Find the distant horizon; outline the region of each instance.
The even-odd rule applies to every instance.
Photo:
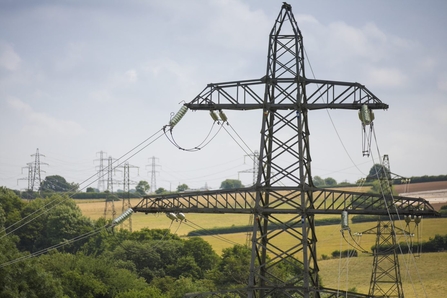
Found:
[[[225,111],[231,129],[218,129],[207,112],[189,111],[170,134],[164,135],[162,129],[185,103],[192,101],[208,84],[262,78],[266,73],[266,59],[270,33],[283,1],[198,1],[145,1],[107,2],[95,0],[69,3],[53,1],[26,1],[3,2],[0,6],[0,171],[0,184],[12,189],[27,187],[27,182],[16,179],[27,178],[27,165],[34,162],[36,148],[43,156],[45,175],[59,175],[83,188],[96,185],[98,160],[100,151],[140,168],[130,170],[130,180],[151,180],[151,158],[156,157],[156,188],[174,189],[183,182],[192,188],[218,187],[224,179],[240,179],[245,186],[253,182],[252,161],[247,156],[260,149],[262,110]],[[391,172],[404,176],[443,175],[447,168],[447,138],[443,137],[447,126],[447,17],[447,1],[424,2],[397,0],[359,1],[347,0],[343,4],[321,0],[290,5],[303,37],[306,77],[335,81],[358,82],[389,106],[388,110],[376,110],[370,156],[363,156],[361,123],[356,111],[337,110],[309,111],[309,141],[312,164],[311,175],[351,182],[366,176],[370,168],[381,161],[383,154],[389,155]],[[199,150],[180,150],[168,138],[173,137],[182,149],[206,145]]]

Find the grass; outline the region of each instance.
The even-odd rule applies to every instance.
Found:
[[[401,270],[401,275],[404,293],[406,298],[415,297],[443,297],[447,290],[447,274],[446,270],[442,268],[447,259],[447,252],[440,252],[438,253],[426,253],[417,258],[409,258],[409,256],[401,256],[399,261]],[[344,259],[336,259],[319,261],[320,273],[325,287],[343,290],[351,289],[354,285],[358,293],[368,293],[372,268],[372,256],[362,257]]]
[[[414,259],[406,266],[403,258],[409,258],[405,255],[401,258],[401,271],[404,287],[405,297],[441,297],[447,290],[447,270],[442,268],[447,261],[447,253],[428,253]],[[229,214],[187,214],[187,223],[173,222],[163,214],[154,215],[150,214],[137,213],[132,216],[133,231],[144,228],[155,229],[170,229],[174,233],[184,237],[188,232],[202,228],[225,227],[236,225],[247,225],[249,221],[249,215]],[[349,258],[349,272],[346,274],[346,259],[319,260],[319,265],[324,287],[347,289],[355,286],[359,293],[368,293],[372,264],[372,256],[360,253],[358,258]],[[341,236],[340,225],[316,226],[318,260],[324,255],[331,256],[332,251],[350,249],[357,244],[345,233],[346,240]],[[242,233],[217,236],[203,236],[202,238],[209,242],[217,253],[221,254],[224,248],[232,247],[236,243],[244,245],[247,243],[247,233]],[[422,219],[420,237],[421,241],[427,240],[437,234],[443,235],[447,233],[447,218]],[[105,204],[104,200],[77,200],[78,205],[85,216],[95,219],[103,216]],[[359,239],[355,239],[364,249],[369,251],[375,240],[375,235],[364,235]],[[275,243],[280,243],[285,248],[290,247],[296,244],[296,240],[285,233],[281,233]],[[362,232],[375,226],[375,222],[350,224],[351,233]],[[121,201],[115,201],[116,216],[121,214],[122,205]],[[317,215],[316,219],[332,217],[340,217],[336,215]],[[396,223],[397,228],[405,228],[405,223],[401,221]],[[133,198],[130,205],[134,206],[141,200]],[[407,270],[411,274],[412,284],[408,279]],[[406,240],[401,237],[398,241],[402,242]],[[426,288],[422,287],[420,281],[424,284]]]

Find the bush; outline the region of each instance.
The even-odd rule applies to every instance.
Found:
[[[356,257],[358,256],[358,252],[356,250],[352,249],[348,249],[340,252],[339,250],[336,250],[332,252],[332,258],[340,258],[341,255],[341,258],[352,257]]]

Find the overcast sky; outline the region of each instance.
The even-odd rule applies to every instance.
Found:
[[[80,183],[82,188],[99,186],[95,172],[99,165],[100,151],[106,152],[105,157],[119,158],[159,131],[179,109],[183,102],[189,102],[210,83],[260,78],[265,75],[268,40],[269,33],[280,10],[283,1],[240,1],[236,0],[198,1],[10,1],[0,0],[0,184],[14,189],[25,189],[27,174],[26,164],[34,161],[33,154],[40,150],[43,175],[61,175],[69,182]],[[361,124],[355,111],[310,111],[309,118],[312,176],[354,182],[368,173],[373,164],[381,161],[379,155],[388,154],[392,172],[403,176],[446,175],[447,169],[447,1],[366,1],[291,1],[293,12],[303,35],[306,52],[306,75],[313,78],[361,83],[390,107],[388,111],[376,110],[374,124],[376,137],[370,158],[362,156]],[[209,187],[218,188],[223,180],[240,178],[245,185],[252,184],[253,174],[237,172],[251,169],[253,164],[246,154],[259,149],[261,116],[260,112],[227,111],[232,130],[221,130],[209,144],[198,152],[185,152],[174,147],[164,135],[155,141],[129,159],[129,164],[140,167],[131,169],[130,179],[151,181],[151,158],[156,157],[156,186],[174,190],[182,182],[192,188]],[[174,137],[183,148],[195,147],[202,142],[211,128],[212,120],[206,112],[190,111],[174,130]],[[117,171],[114,180],[122,180],[122,172]],[[236,142],[233,138],[238,135],[245,141]]]

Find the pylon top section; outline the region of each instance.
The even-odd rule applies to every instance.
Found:
[[[266,73],[261,78],[219,83],[211,83],[197,96],[191,102],[184,104],[191,110],[218,110],[222,109],[245,110],[257,109],[278,110],[308,110],[329,108],[334,109],[352,109],[359,110],[364,104],[370,109],[387,109],[388,105],[383,103],[371,92],[362,85],[355,82],[343,82],[314,79],[308,79],[305,75],[303,38],[289,4],[284,3],[270,33],[269,38]]]

